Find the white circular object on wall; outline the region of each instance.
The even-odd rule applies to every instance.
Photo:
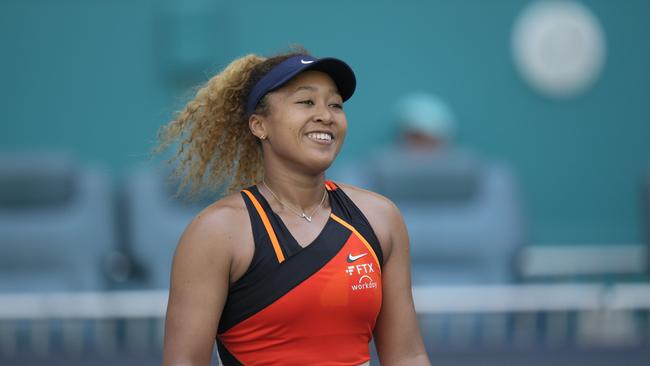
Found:
[[[604,33],[596,16],[583,4],[569,0],[546,0],[533,2],[524,9],[515,22],[512,37],[512,48],[515,64],[522,76],[534,89],[547,96],[555,98],[568,98],[578,95],[592,85],[600,74],[605,61],[606,47]]]

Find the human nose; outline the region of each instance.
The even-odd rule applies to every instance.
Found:
[[[329,124],[333,122],[333,116],[331,111],[330,110],[328,105],[324,104],[318,103],[316,112],[315,117],[314,119],[318,122],[324,123],[328,123]]]

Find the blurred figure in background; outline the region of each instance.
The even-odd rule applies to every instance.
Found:
[[[421,92],[414,92],[401,97],[395,104],[389,114],[395,135],[394,143],[376,150],[369,157],[370,165],[365,162],[356,162],[335,168],[330,172],[332,177],[372,190],[376,187],[387,183],[382,179],[377,179],[374,165],[386,160],[410,160],[415,159],[427,161],[434,159],[443,159],[443,156],[449,156],[456,148],[453,140],[456,132],[456,119],[451,109],[442,99],[429,93]]]
[[[455,118],[450,109],[444,102],[435,96],[425,93],[414,93],[406,96],[399,100],[394,111],[394,118],[399,127],[399,134],[398,141],[404,149],[415,151],[428,152],[441,152],[448,148],[453,142],[452,140],[455,133]]]
[[[333,178],[355,184],[389,197],[401,210],[410,233],[413,281],[415,285],[449,284],[507,283],[515,280],[513,263],[517,252],[524,242],[524,222],[520,199],[514,177],[506,165],[488,160],[469,150],[455,145],[456,119],[452,110],[442,99],[428,93],[411,93],[396,101],[391,115],[397,130],[395,144],[376,151],[367,161],[347,166],[332,173]]]

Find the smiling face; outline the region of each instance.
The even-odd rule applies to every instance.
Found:
[[[298,169],[310,174],[320,174],[331,165],[341,148],[347,131],[347,122],[341,97],[334,82],[328,74],[317,71],[305,71],[280,88],[268,94],[265,99],[269,107],[269,113],[265,116],[251,116],[250,125],[254,134],[267,137],[263,144],[264,159],[267,164],[284,164],[291,169]]]

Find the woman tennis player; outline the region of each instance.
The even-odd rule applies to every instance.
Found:
[[[195,190],[202,186],[217,187],[226,183],[232,193],[209,206],[190,223],[181,238],[174,257],[165,329],[164,365],[209,365],[215,340],[223,365],[365,365],[370,361],[369,344],[373,336],[382,365],[429,365],[416,317],[411,292],[408,238],[401,214],[392,202],[377,194],[339,182],[328,181],[324,175],[342,147],[348,127],[343,103],[352,96],[357,82],[348,64],[334,58],[315,58],[303,50],[266,58],[250,55],[237,59],[206,83],[175,119],[161,129],[161,148],[178,143],[177,159],[186,185]]]

